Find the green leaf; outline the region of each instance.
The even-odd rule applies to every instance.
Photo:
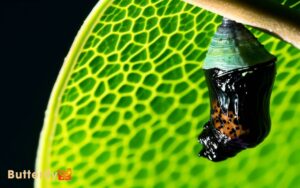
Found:
[[[299,87],[300,69],[300,51],[292,46],[266,34],[253,29],[252,30],[269,51],[278,57],[278,73],[272,96],[271,110],[272,124],[272,131],[265,141],[256,148],[243,151],[235,157],[220,163],[214,163],[196,156],[201,147],[195,139],[201,131],[203,124],[209,119],[209,100],[201,65],[210,41],[221,19],[216,15],[178,0],[105,0],[98,3],[81,29],[65,62],[50,99],[39,147],[37,162],[37,171],[67,169],[72,168],[72,181],[65,181],[38,179],[35,183],[36,187],[158,187],[295,187],[300,186],[300,166],[298,141],[300,136],[299,119],[296,114],[300,114],[300,91]],[[299,1],[285,1],[285,3],[295,8],[299,7]]]

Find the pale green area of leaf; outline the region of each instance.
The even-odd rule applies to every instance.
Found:
[[[220,17],[199,8],[184,3],[178,0],[105,0],[97,5],[80,32],[67,58],[54,89],[49,105],[40,144],[37,166],[37,171],[73,168],[72,180],[68,182],[44,180],[36,181],[36,187],[156,187],[271,187],[300,187],[300,151],[298,144],[300,133],[299,123],[300,105],[300,91],[299,87],[300,73],[300,51],[292,46],[259,31],[252,30],[269,51],[278,57],[278,73],[272,96],[271,109],[272,131],[265,141],[256,148],[243,151],[235,157],[220,163],[213,163],[196,155],[201,148],[196,139],[209,115],[209,106],[208,93],[201,69],[201,65],[211,38],[220,22]],[[299,1],[283,1],[290,6],[298,8]]]

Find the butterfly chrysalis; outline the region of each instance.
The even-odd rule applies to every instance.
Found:
[[[198,137],[199,141],[203,146],[200,155],[214,161],[221,161],[233,156],[244,149],[256,146],[263,141],[270,131],[271,122],[269,112],[269,105],[272,88],[276,72],[275,62],[276,58],[269,53],[265,49],[252,34],[243,25],[224,18],[221,25],[213,38],[203,67],[209,92],[211,108],[210,119],[204,126],[202,133]]]

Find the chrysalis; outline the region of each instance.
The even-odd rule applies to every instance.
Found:
[[[233,156],[244,149],[256,146],[263,141],[270,131],[271,122],[269,112],[269,105],[272,88],[276,72],[275,62],[276,58],[266,51],[265,49],[257,40],[243,25],[224,18],[221,25],[213,38],[203,67],[209,91],[211,110],[210,121],[204,125],[204,129],[198,138],[203,147],[199,155],[207,158],[213,161],[221,161]]]

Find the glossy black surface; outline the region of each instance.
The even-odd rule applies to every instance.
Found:
[[[199,135],[199,142],[204,146],[199,154],[199,155],[207,158],[213,161],[221,161],[233,156],[242,150],[247,148],[256,146],[263,141],[270,131],[271,123],[269,112],[269,106],[271,93],[276,71],[275,62],[268,62],[243,69],[238,69],[227,72],[219,69],[214,69],[204,70],[209,90],[211,109],[211,118],[209,122],[205,124],[203,132]]]

